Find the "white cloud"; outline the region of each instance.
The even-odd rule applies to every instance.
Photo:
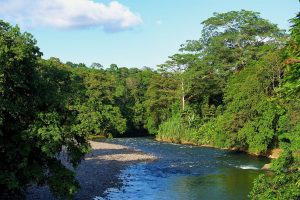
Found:
[[[139,15],[133,13],[130,9],[116,1],[112,1],[108,5],[90,0],[0,0],[0,18],[10,21],[14,21],[22,26],[33,27],[41,26],[58,28],[62,29],[69,28],[99,27],[101,27],[106,31],[119,31],[131,28],[140,25],[142,21]]]

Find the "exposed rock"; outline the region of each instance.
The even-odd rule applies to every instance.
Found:
[[[272,159],[277,159],[280,155],[283,150],[278,148],[276,149],[271,150],[269,156],[268,157]]]
[[[260,169],[265,170],[269,170],[271,166],[271,163],[267,164],[266,164]]]

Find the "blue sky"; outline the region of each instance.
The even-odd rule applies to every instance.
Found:
[[[260,12],[261,16],[277,24],[280,28],[289,29],[288,20],[293,17],[299,11],[300,5],[299,0],[179,0],[121,0],[112,2],[108,0],[29,0],[0,0],[0,17],[14,24],[19,23],[22,29],[32,33],[37,40],[40,48],[44,54],[44,58],[57,57],[64,62],[69,61],[77,63],[82,62],[88,65],[96,61],[107,67],[112,63],[125,67],[141,67],[146,66],[153,67],[164,62],[169,56],[177,52],[179,45],[190,39],[198,39],[201,31],[201,22],[211,16],[216,12],[222,12],[245,9]]]

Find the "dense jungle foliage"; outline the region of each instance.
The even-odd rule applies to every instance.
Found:
[[[279,159],[273,161],[272,167],[274,174],[259,177],[250,196],[254,199],[300,199],[300,193],[300,157],[300,13],[293,20],[290,35],[272,23],[260,17],[259,13],[243,10],[216,14],[202,22],[203,28],[200,39],[189,40],[180,47],[180,52],[172,56],[156,70],[145,67],[140,69],[134,68],[118,67],[115,63],[106,68],[95,62],[90,66],[70,62],[64,63],[57,58],[43,59],[35,40],[29,33],[22,33],[18,27],[14,27],[0,20],[0,168],[0,192],[3,198],[18,198],[28,186],[47,184],[55,195],[62,198],[72,198],[80,186],[74,178],[74,173],[60,162],[59,157],[62,151],[67,153],[69,162],[75,167],[89,150],[88,138],[101,135],[106,137],[125,136],[140,136],[153,133],[158,139],[176,142],[189,142],[199,145],[210,145],[216,147],[234,148],[256,154],[267,155],[271,149],[279,148],[284,150]]]

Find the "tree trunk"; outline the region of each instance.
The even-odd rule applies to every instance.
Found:
[[[185,97],[184,84],[183,79],[181,79],[181,83],[182,95],[182,109],[184,112],[185,108]]]

